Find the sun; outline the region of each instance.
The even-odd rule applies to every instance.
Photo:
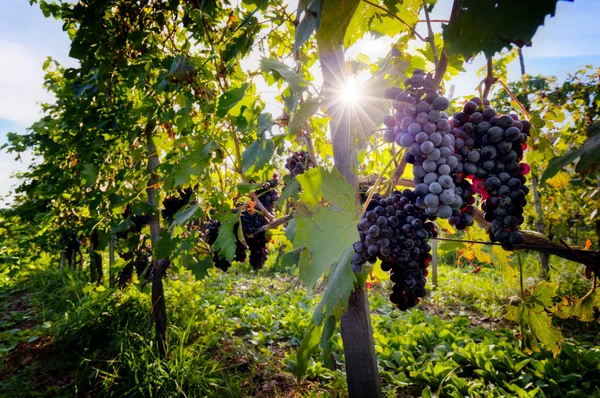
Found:
[[[344,87],[341,91],[342,99],[346,104],[351,105],[356,105],[359,99],[360,95],[360,90],[359,85],[354,78],[349,78],[345,83]]]

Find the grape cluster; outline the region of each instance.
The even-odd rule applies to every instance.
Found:
[[[257,233],[257,230],[269,223],[261,214],[246,211],[241,214],[242,229],[250,254],[249,258],[251,267],[255,270],[259,270],[263,267],[268,255],[266,232],[261,232]]]
[[[430,238],[437,236],[437,231],[433,223],[427,221],[433,217],[427,215],[425,211],[416,206],[417,196],[414,191],[407,189],[401,192],[395,191],[390,198],[375,194],[368,205],[367,210],[358,225],[360,240],[354,244],[354,254],[351,261],[354,272],[361,272],[363,266],[367,261],[373,263],[378,259],[382,260],[381,269],[390,272],[393,285],[390,299],[399,309],[404,310],[415,306],[426,293],[425,287],[428,265],[431,260],[431,246],[427,243]]]
[[[461,209],[463,202],[461,196],[456,194],[455,175],[455,168],[460,163],[454,155],[454,136],[450,133],[452,128],[449,122],[449,117],[444,111],[449,107],[449,100],[440,96],[434,98],[430,103],[426,101],[419,101],[417,97],[403,92],[398,95],[392,104],[395,110],[394,116],[388,114],[384,119],[384,123],[388,129],[384,134],[384,139],[389,142],[395,142],[402,147],[407,148],[406,161],[413,164],[414,181],[416,185],[415,192],[417,196],[416,206],[425,210],[426,214],[446,219],[452,216],[454,209]]]
[[[304,173],[307,168],[317,167],[313,163],[310,157],[304,150],[302,150],[293,153],[290,157],[286,159],[285,163],[285,167],[289,170],[292,177]]]
[[[173,220],[173,218],[178,211],[190,201],[193,191],[190,187],[185,189],[179,189],[179,195],[174,195],[167,197],[163,200],[163,208],[161,212],[162,217],[170,224]]]
[[[263,205],[269,212],[273,212],[274,206],[279,198],[279,194],[276,188],[279,184],[278,177],[276,174],[272,176],[274,177],[263,184],[262,183],[262,187],[254,192],[257,196],[260,201]]]
[[[215,243],[218,237],[219,229],[221,225],[220,221],[216,220],[208,224],[206,236],[206,242],[211,246]],[[217,250],[213,252],[212,259],[215,267],[225,272],[231,267],[231,263],[224,257],[219,254],[220,250]],[[234,258],[234,261],[245,262],[246,258],[246,250],[243,244],[236,237],[236,250]],[[234,225],[234,230],[237,230],[237,223],[235,227]]]
[[[438,97],[439,95],[433,81],[434,79],[432,73],[427,73],[423,70],[418,68],[413,71],[413,76],[405,80],[405,90],[394,87],[385,91],[385,98],[393,100],[397,99],[398,95],[404,93],[418,99],[421,99],[429,103],[432,103],[434,99]]]
[[[472,179],[474,192],[481,194],[484,200],[481,207],[485,214],[485,218],[492,226],[491,240],[500,242],[505,249],[511,250],[525,240],[518,227],[524,222],[523,209],[527,202],[526,197],[529,191],[525,176],[531,170],[527,164],[521,162],[531,127],[528,121],[518,119],[517,115],[498,115],[487,100],[482,101],[478,98],[473,98],[464,105],[462,112],[456,112],[451,121],[456,148],[460,152],[457,156],[463,165],[461,177]]]

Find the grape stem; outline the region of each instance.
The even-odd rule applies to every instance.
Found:
[[[437,67],[438,63],[438,58],[437,51],[435,43],[435,38],[431,24],[429,13],[427,7],[426,0],[423,0],[423,5],[427,23],[428,33],[427,41],[428,41],[432,51],[434,66]]]
[[[498,79],[494,77],[493,70],[493,62],[492,57],[488,57],[487,60],[487,75],[483,81],[484,85],[484,89],[482,97],[484,99],[488,98],[488,96],[490,92],[493,85]]]
[[[260,233],[265,232],[270,229],[275,228],[290,221],[294,218],[294,213],[291,213],[287,215],[278,219],[273,220],[268,224],[260,228],[251,236],[249,234],[249,237]]]
[[[383,176],[384,176],[388,169],[394,161],[400,154],[404,154],[405,150],[404,149],[397,152],[390,160],[378,176],[362,208],[361,213],[359,219],[362,219],[365,213],[369,203],[371,200],[373,195],[376,191],[380,183]]]
[[[415,28],[410,25],[402,19],[395,14],[390,11],[386,8],[370,1],[368,0],[361,0],[364,2],[370,5],[383,11],[393,18],[397,20],[403,24],[418,38],[422,41],[427,42],[427,40],[417,32],[416,32]]]

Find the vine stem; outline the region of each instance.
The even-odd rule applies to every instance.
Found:
[[[435,44],[435,39],[433,31],[431,24],[429,13],[427,9],[427,7],[426,0],[423,0],[423,5],[427,23],[428,33],[427,41],[428,41],[432,50],[433,58],[434,62],[434,66],[437,67],[438,63],[438,59],[437,50]]]
[[[490,92],[493,85],[497,80],[494,76],[493,71],[493,62],[492,57],[488,57],[487,60],[487,75],[483,81],[484,85],[484,89],[482,97],[484,97],[481,99],[486,99],[488,96]]]
[[[509,95],[513,101],[515,101],[523,113],[524,114],[530,119],[533,117],[531,115],[518,99],[516,97],[512,92],[508,86],[500,79],[497,80],[503,87]]]
[[[359,219],[362,219],[365,213],[369,203],[371,201],[372,197],[380,183],[383,176],[394,161],[398,156],[400,154],[404,154],[405,150],[401,150],[396,153],[396,155],[392,157],[378,176],[366,200],[364,205],[363,205]]]
[[[372,2],[368,0],[361,0],[364,2],[370,5],[383,11],[393,18],[397,20],[406,26],[411,32],[412,33],[422,41],[427,42],[427,40],[417,32],[416,32],[415,28],[410,25],[405,21],[401,18],[384,7]]]
[[[523,269],[521,257],[519,252],[518,251],[516,252],[518,259],[519,263],[520,279],[520,285],[521,299],[524,304],[525,301],[524,291],[523,274]]]

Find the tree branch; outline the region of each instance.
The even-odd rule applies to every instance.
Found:
[[[431,47],[433,56],[434,64],[437,68],[438,61],[437,50],[435,44],[435,40],[428,11],[427,8],[426,0],[423,0],[424,11],[425,13],[427,23],[428,31],[428,35],[427,40],[429,43]]]

